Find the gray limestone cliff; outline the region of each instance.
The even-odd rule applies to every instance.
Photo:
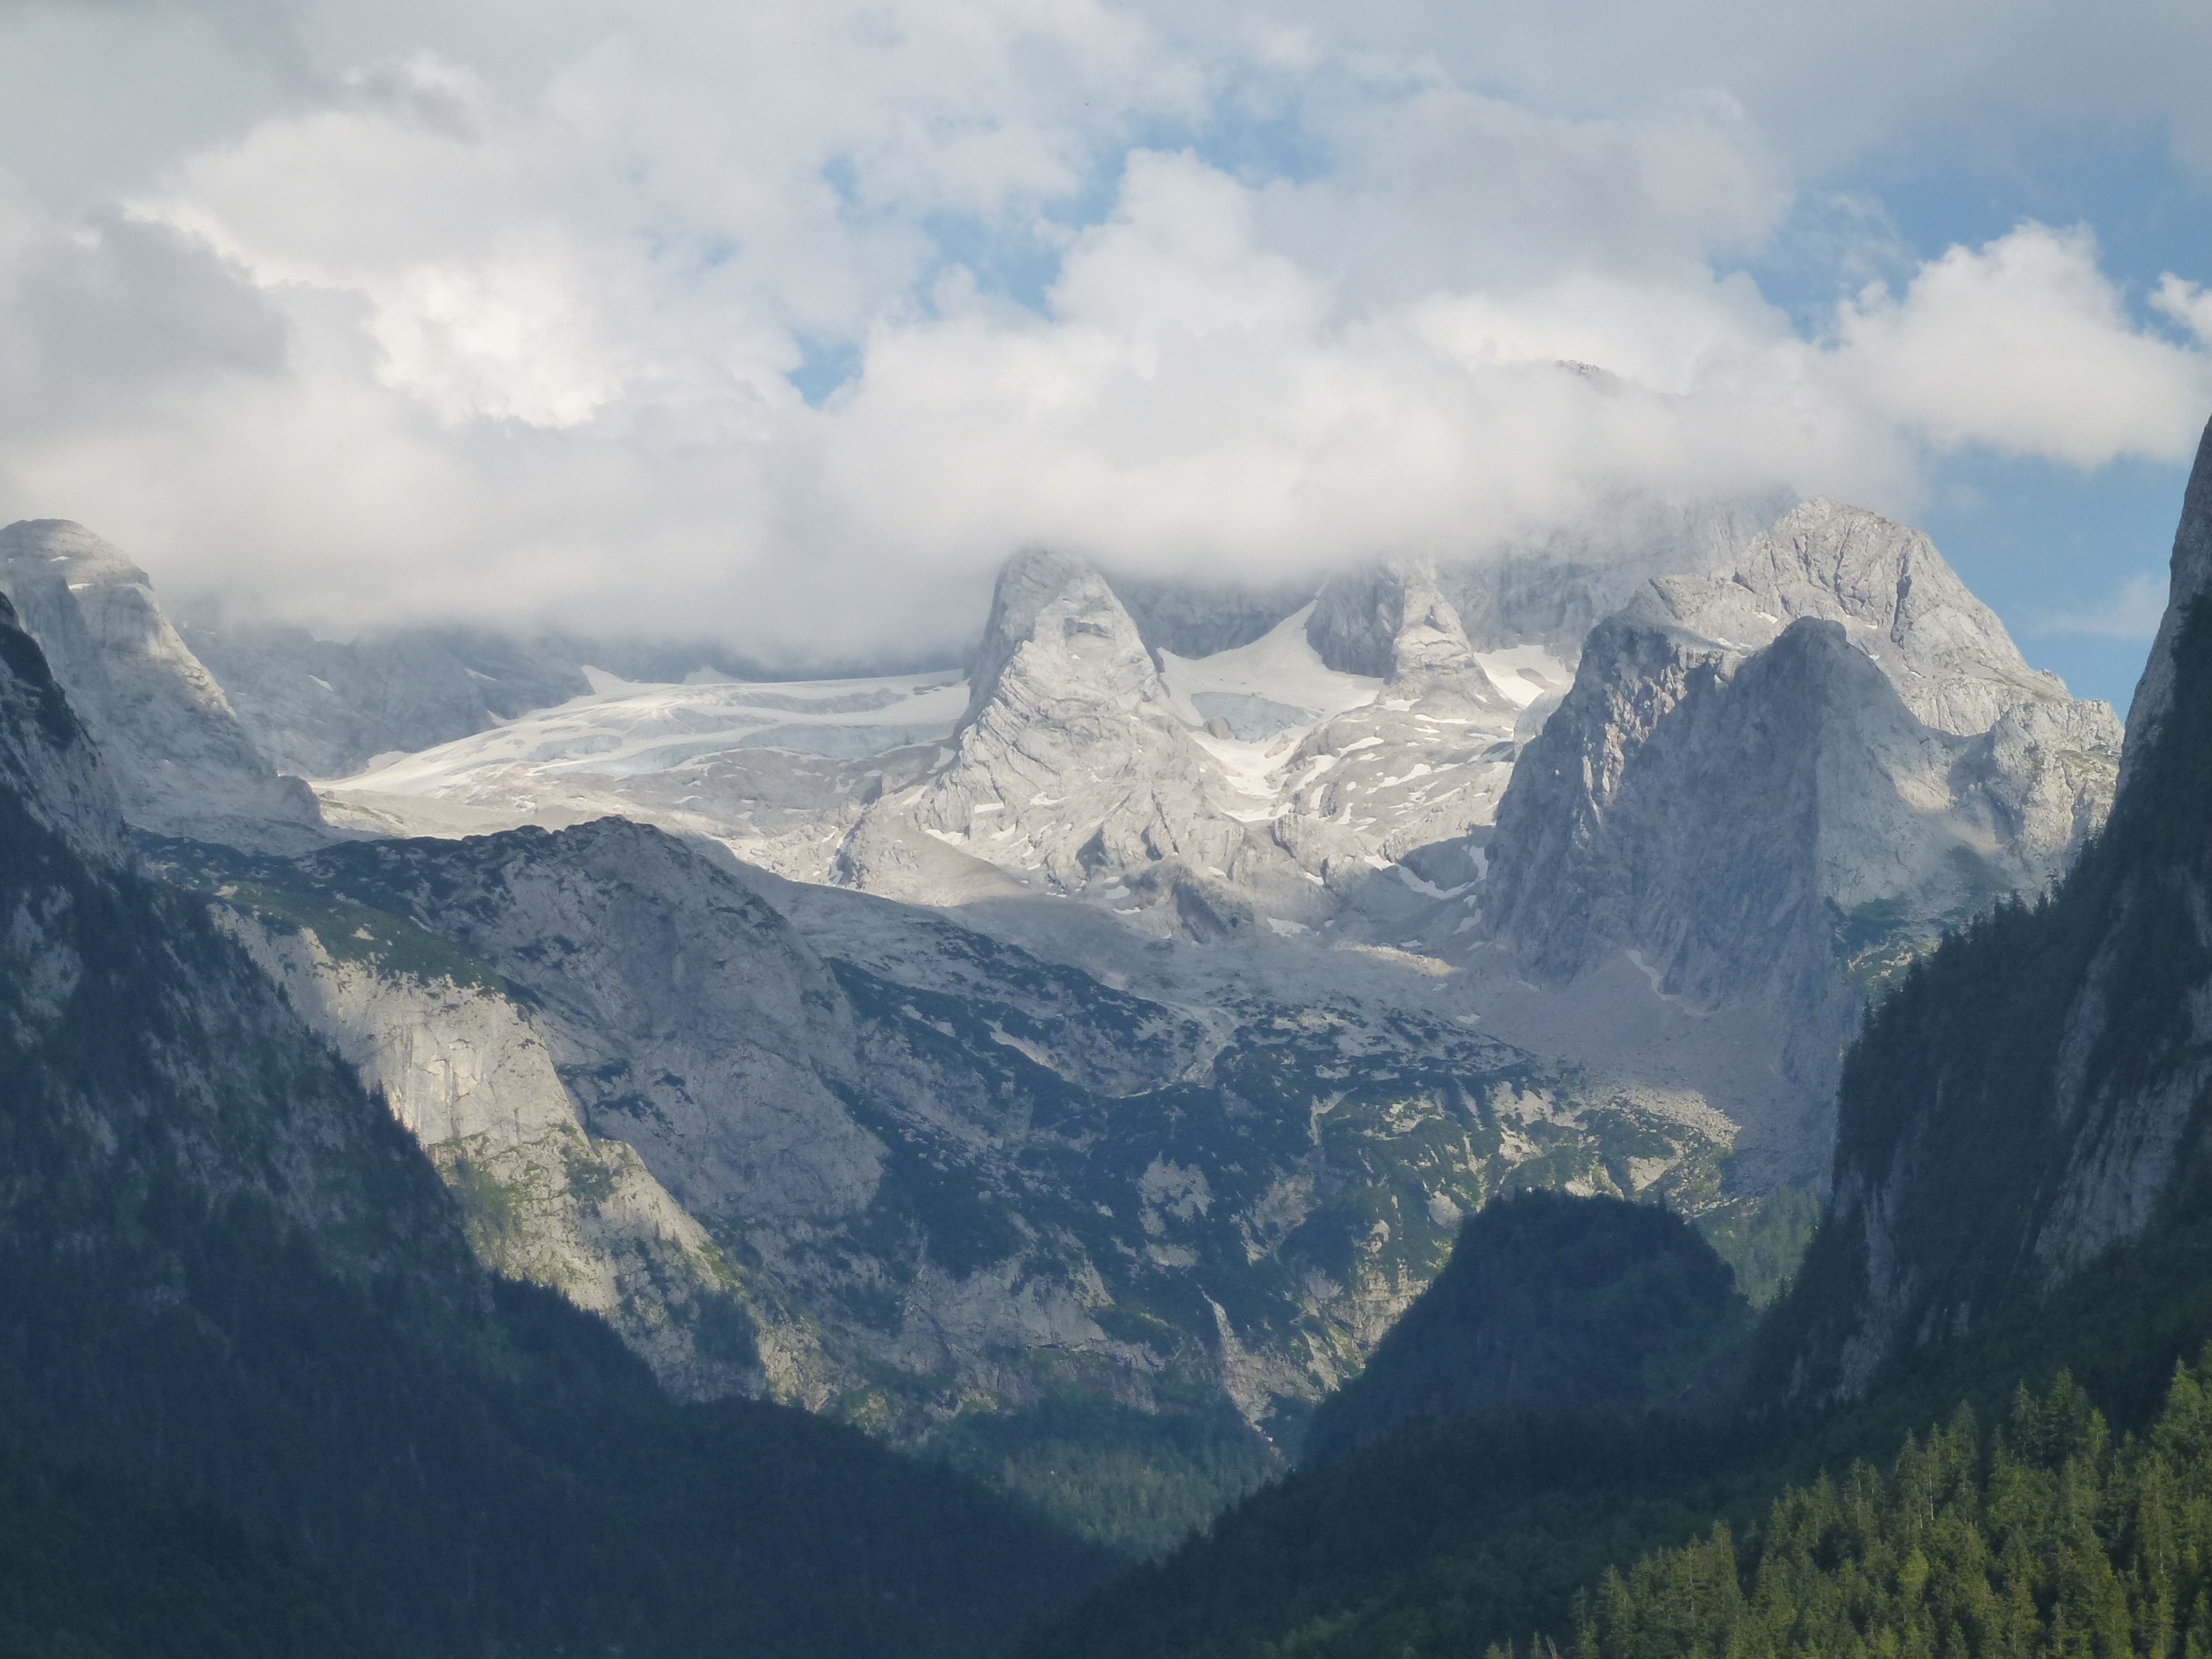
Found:
[[[1791,1306],[1774,1388],[1806,1404],[1853,1395],[1903,1354],[2032,1299],[2117,1246],[2203,1215],[2212,981],[2212,427],[2188,484],[2172,557],[2171,600],[2131,714],[2124,763],[2109,818],[2047,902],[1995,914],[1948,942],[1874,1015],[1844,1065],[1832,1207]]]
[[[1498,813],[1480,901],[1486,926],[1535,975],[1565,985],[1628,951],[1661,992],[1709,1010],[1750,1000],[1766,1005],[1789,1037],[1784,1064],[1814,1097],[1827,1095],[1867,994],[1936,939],[2006,894],[2039,892],[2061,873],[2104,817],[2118,766],[2119,727],[2106,705],[2071,701],[2055,678],[2033,672],[1924,538],[1858,509],[1812,501],[1784,516],[1727,575],[1661,578],[1589,636],[1572,690],[1522,757]],[[1818,1174],[1826,1137],[1810,1132],[1764,1152],[1800,1181]]]
[[[335,1048],[422,1146],[455,1194],[477,1256],[495,1273],[544,1285],[608,1322],[679,1399],[802,1390],[804,1358],[757,1340],[744,1276],[723,1255],[702,1225],[671,1197],[627,1142],[590,1135],[559,1073],[557,1031],[550,1038],[534,1006],[469,963],[422,963],[400,969],[365,945],[394,919],[356,910],[330,932],[340,947],[335,955],[313,926],[252,908],[234,887],[218,915],[307,1024]]]
[[[95,866],[126,865],[130,858],[119,797],[100,756],[35,642],[21,628],[14,606],[0,593],[0,782],[32,823]]]
[[[12,1164],[0,1190],[0,1216],[40,1215],[95,1193],[123,1218],[155,1193],[215,1208],[234,1200],[275,1215],[321,1263],[353,1278],[398,1271],[447,1303],[467,1303],[481,1292],[435,1182],[380,1129],[377,1115],[247,959],[182,902],[141,875],[122,814],[125,795],[12,605],[0,596],[0,1076],[5,1076]],[[81,1233],[60,1248],[82,1253]]]
[[[253,745],[221,688],[165,617],[143,574],[118,550],[79,526],[64,520],[19,521],[0,531],[0,588],[11,599],[24,629],[37,640],[106,761],[130,823],[154,833],[270,850],[301,850],[327,839],[313,794],[300,780],[278,775]]]
[[[1233,792],[1221,763],[1196,739],[1129,615],[1102,576],[1079,559],[1040,551],[1017,556],[1003,570],[970,677],[970,701],[949,763],[923,783],[873,805],[854,837],[863,846],[884,834],[883,820],[900,822],[1055,893],[1128,884],[1136,908],[1164,904],[1200,932],[1250,925],[1250,909],[1231,890],[1250,886],[1285,904],[1302,902],[1292,864],[1273,842],[1226,808]]]
[[[645,826],[612,819],[558,832],[339,846],[301,860],[230,859],[173,872],[232,911],[299,1007],[379,1086],[453,1182],[480,1253],[601,1313],[681,1392],[760,1389],[921,1444],[984,1415],[1018,1439],[1048,1401],[1076,1395],[1139,1425],[1160,1410],[1200,1409],[1238,1467],[1271,1467],[1268,1441],[1347,1374],[1440,1265],[1461,1218],[1507,1182],[1711,1200],[1726,1126],[1686,1121],[1593,1088],[1452,1022],[1324,990],[1296,1005],[1252,995],[1199,1005],[1133,994],[926,910],[857,892],[780,882]],[[702,1312],[721,1297],[760,1359],[744,1376],[720,1359]]]

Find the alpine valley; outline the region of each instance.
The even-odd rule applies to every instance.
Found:
[[[770,1653],[1448,1654],[1528,1636],[1602,1653],[1719,1652],[1752,1624],[1679,1589],[1719,1583],[1716,1521],[1752,1583],[1796,1483],[2071,1363],[2124,1422],[2148,1424],[2172,1358],[2212,1335],[2212,1305],[2161,1294],[2201,1253],[2202,823],[2212,459],[2200,459],[2175,554],[2175,601],[2129,727],[2033,668],[1921,533],[1832,500],[1655,505],[1590,533],[1472,558],[1347,566],[1312,591],[1173,586],[1033,550],[1006,563],[969,660],[773,681],[708,647],[425,629],[332,641],[197,611],[174,623],[125,554],[62,520],[0,530],[0,760],[10,1293],[0,1400],[33,1504],[108,1504],[152,1550],[193,1504],[244,1529],[193,1591],[239,1626],[428,1652]],[[2089,1407],[2062,1388],[2014,1409],[2014,1466],[2069,1468]]]

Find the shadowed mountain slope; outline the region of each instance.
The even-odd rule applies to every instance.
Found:
[[[603,1325],[544,1292],[486,1277],[446,1190],[411,1141],[192,898],[149,882],[131,866],[98,756],[10,609],[0,605],[0,1427],[50,1455],[121,1466],[229,1513],[326,1576],[346,1601],[423,1654],[521,1650],[671,1655],[722,1650],[737,1627],[764,1654],[974,1654],[1095,1572],[1099,1559],[961,1478],[887,1454],[849,1430],[765,1404],[674,1407]]]

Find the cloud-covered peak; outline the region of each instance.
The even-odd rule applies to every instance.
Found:
[[[1716,0],[1655,27],[1614,0],[1499,10],[1158,8],[1125,1],[599,8],[353,7],[304,0],[242,28],[226,8],[15,8],[0,22],[0,514],[94,518],[140,552],[167,592],[214,589],[332,633],[428,617],[694,635],[790,662],[963,646],[1000,562],[1020,546],[1063,548],[1129,574],[1273,586],[1384,556],[1461,560],[1565,532],[1620,506],[1818,490],[1909,513],[1945,453],[1978,449],[2080,465],[2183,454],[2212,392],[2201,270],[2121,283],[2086,230],[2028,223],[1912,257],[1880,213],[1806,233],[1851,161],[1978,121],[1985,137],[2046,118],[2154,120],[2182,157],[2207,133],[2186,62],[2207,43],[2201,7],[2151,3],[2092,28],[2056,9],[1892,8],[1781,21]]]

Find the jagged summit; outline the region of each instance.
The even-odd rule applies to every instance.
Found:
[[[1380,678],[1407,696],[1440,690],[1509,718],[1515,706],[1497,691],[1480,663],[1458,610],[1444,592],[1437,567],[1428,561],[1391,560],[1332,580],[1323,586],[1308,618],[1307,636],[1324,663],[1337,670]]]
[[[2179,635],[2192,607],[2212,592],[2212,424],[2207,424],[2187,486],[2170,561],[2169,599],[2128,714],[2126,757],[2121,774],[2124,787],[2137,769],[2136,757],[2149,751],[2167,719],[2174,699]]]
[[[1818,1176],[1841,1049],[1857,1027],[1868,989],[2005,892],[2038,892],[2058,876],[2103,819],[2118,768],[2120,727],[2107,704],[2069,699],[2060,681],[2027,668],[1997,621],[1965,588],[1923,537],[1863,510],[1817,501],[1792,510],[1721,574],[1659,577],[1588,638],[1572,690],[1521,757],[1498,811],[1479,900],[1486,927],[1532,975],[1565,988],[1627,953],[1660,993],[1710,1013],[1731,1006],[1760,1006],[1783,1042],[1779,1062],[1816,1118],[1741,1145],[1796,1181]]]
[[[1295,872],[1281,850],[1224,808],[1236,792],[1220,760],[1199,740],[1196,721],[1182,714],[1128,613],[1103,577],[1084,561],[1059,553],[1018,555],[1002,571],[973,676],[969,703],[948,764],[921,785],[873,805],[850,840],[877,853],[844,865],[925,882],[935,862],[882,856],[883,845],[908,826],[1059,894],[1136,882],[1126,908],[1132,913],[1164,903],[1204,932],[1233,931],[1253,920],[1249,903],[1230,894],[1231,884],[1278,893],[1295,903]]]
[[[1017,555],[1004,566],[995,588],[992,610],[970,672],[970,704],[964,725],[973,726],[996,702],[1023,712],[1074,711],[1074,706],[1100,704],[1140,713],[1164,696],[1155,664],[1130,616],[1103,578],[1085,562],[1067,555],[1036,550]]]
[[[11,598],[24,629],[38,641],[115,778],[125,817],[133,826],[155,832],[266,850],[301,850],[326,838],[313,795],[301,781],[277,776],[245,732],[222,690],[164,616],[144,572],[119,550],[72,520],[22,520],[0,530],[0,589]]]
[[[1640,617],[1675,625],[1737,649],[1762,647],[1799,617],[1820,617],[1845,623],[1853,643],[1881,665],[1914,714],[1931,726],[1962,734],[1985,732],[2014,703],[2070,701],[2057,676],[2029,668],[1996,617],[1970,592],[1926,536],[1869,511],[1823,498],[1800,503],[1749,544],[1731,568],[1709,574],[1659,576],[1630,604]]]

